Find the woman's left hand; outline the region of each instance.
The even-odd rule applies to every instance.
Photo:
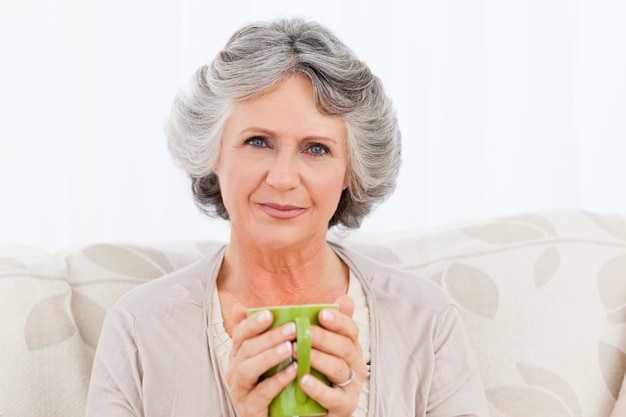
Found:
[[[326,375],[332,383],[330,387],[324,384],[311,375],[304,375],[299,382],[304,392],[328,410],[328,417],[340,417],[351,416],[357,408],[363,382],[368,375],[369,367],[363,360],[361,347],[358,340],[358,328],[352,317],[354,310],[354,303],[350,296],[344,295],[335,302],[340,306],[339,311],[327,309],[320,312],[319,319],[321,326],[311,326],[311,367]]]

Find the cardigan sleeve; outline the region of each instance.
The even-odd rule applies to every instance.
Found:
[[[114,307],[107,315],[100,337],[94,360],[88,394],[86,410],[86,417],[139,417],[144,415],[142,402],[142,375],[141,364],[136,343],[134,327],[134,317],[125,310]]]
[[[452,305],[447,308],[439,314],[434,337],[434,353],[433,376],[428,400],[427,417],[485,417],[489,415],[486,399],[477,364],[457,307]]]

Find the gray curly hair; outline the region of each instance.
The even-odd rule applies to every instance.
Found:
[[[249,24],[236,31],[210,66],[203,66],[198,69],[188,91],[177,94],[166,128],[169,149],[176,163],[190,175],[195,202],[205,214],[230,219],[223,202],[218,177],[212,170],[218,158],[224,125],[235,103],[258,96],[289,75],[298,74],[307,76],[312,82],[317,108],[324,114],[343,117],[346,124],[349,167],[349,185],[343,192],[329,226],[342,225],[346,228],[358,228],[366,215],[370,213],[374,206],[387,198],[394,190],[401,161],[400,131],[392,104],[384,92],[381,82],[362,61],[329,30],[320,24],[299,19],[283,19],[274,21]]]

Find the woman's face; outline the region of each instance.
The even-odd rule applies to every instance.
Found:
[[[348,186],[348,160],[345,122],[342,118],[324,115],[316,109],[311,81],[303,75],[289,77],[261,96],[235,105],[225,125],[219,158],[213,170],[219,178],[222,197],[230,218],[232,236],[271,248],[278,249],[309,242],[316,238],[325,239],[329,221],[336,209],[343,189]]]

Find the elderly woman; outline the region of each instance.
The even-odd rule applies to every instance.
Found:
[[[400,163],[400,134],[392,106],[379,81],[361,61],[325,27],[297,19],[247,25],[235,33],[211,65],[199,69],[189,91],[176,99],[168,126],[169,146],[176,161],[189,174],[196,203],[207,213],[229,220],[232,234],[226,246],[193,265],[131,291],[108,313],[95,358],[88,401],[87,416],[267,416],[269,402],[297,376],[293,365],[263,380],[262,373],[294,355],[295,327],[289,324],[268,331],[273,316],[266,309],[246,319],[246,308],[275,305],[337,303],[340,310],[321,310],[319,326],[312,326],[311,366],[329,377],[331,387],[306,374],[298,382],[304,391],[328,410],[328,416],[484,416],[488,414],[480,379],[457,309],[439,288],[427,281],[373,261],[326,239],[329,227],[357,228],[370,210],[393,191]]]

